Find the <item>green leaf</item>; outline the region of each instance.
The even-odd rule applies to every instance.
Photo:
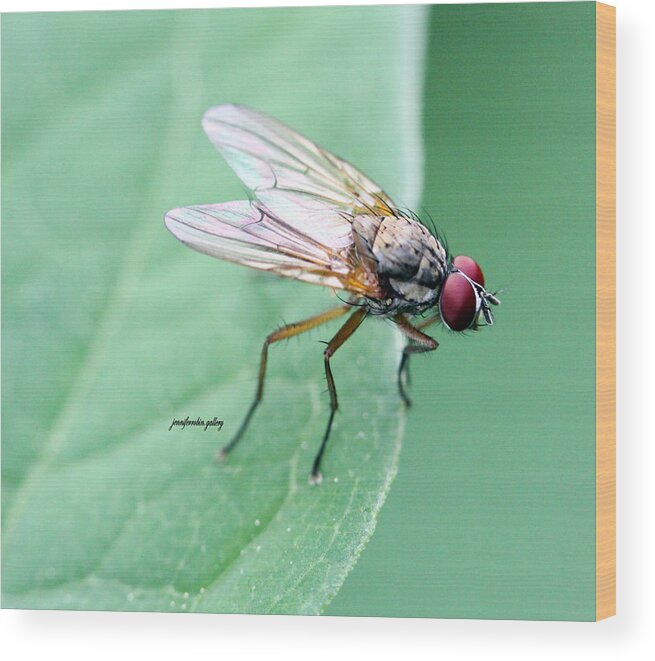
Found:
[[[163,229],[162,214],[173,206],[242,198],[243,190],[200,131],[199,120],[206,107],[224,101],[244,102],[276,115],[364,169],[403,204],[416,203],[421,184],[420,105],[424,10],[418,7],[301,10],[15,15],[3,19],[3,396],[3,603],[4,607],[241,612],[317,613],[334,597],[372,533],[398,464],[404,418],[394,383],[400,341],[387,324],[369,319],[332,361],[341,405],[323,464],[324,484],[312,489],[306,479],[328,416],[319,339],[330,339],[339,323],[270,350],[266,397],[246,437],[224,465],[212,457],[239,424],[253,395],[261,342],[282,320],[297,321],[339,302],[329,292],[211,260],[176,243]],[[173,418],[224,419],[224,429],[169,428]]]

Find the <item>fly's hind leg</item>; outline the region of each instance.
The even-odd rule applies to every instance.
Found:
[[[330,365],[330,359],[334,354],[349,338],[355,331],[367,315],[367,311],[362,308],[352,314],[328,344],[324,352],[324,358],[325,370],[330,400],[330,412],[326,429],[319,449],[315,457],[309,479],[310,484],[315,485],[320,483],[322,479],[320,471],[320,465],[330,433],[335,413],[338,408],[338,401],[336,389]]]
[[[222,460],[226,458],[228,454],[237,444],[243,436],[255,411],[262,399],[263,395],[267,361],[268,347],[274,343],[298,335],[343,315],[352,308],[348,305],[343,305],[302,321],[286,325],[271,333],[266,339],[262,348],[257,388],[254,399],[249,408],[247,413],[238,430],[232,438],[217,454],[217,458]]]
[[[433,338],[422,332],[422,329],[439,320],[438,316],[432,317],[423,321],[415,327],[402,315],[397,315],[393,320],[409,340],[403,351],[398,371],[397,382],[400,395],[404,403],[407,407],[411,407],[411,401],[406,392],[405,384],[409,385],[410,381],[409,374],[409,358],[411,354],[428,352],[435,350],[438,346],[438,342]]]

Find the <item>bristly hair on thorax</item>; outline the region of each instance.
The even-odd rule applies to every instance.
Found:
[[[426,227],[435,238],[443,247],[446,253],[448,263],[451,259],[451,254],[449,248],[447,239],[441,230],[436,225],[430,213],[424,207],[422,210],[426,217],[426,221],[415,212],[409,208],[403,209],[396,207],[391,209],[391,210],[396,217],[408,218],[417,222]]]

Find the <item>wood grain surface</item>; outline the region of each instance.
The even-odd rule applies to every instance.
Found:
[[[596,453],[597,482],[596,489],[596,620],[614,615],[616,610],[616,488],[615,359],[615,279],[616,161],[615,139],[616,121],[616,54],[615,50],[616,12],[614,7],[597,2],[596,21],[596,146],[596,205]]]

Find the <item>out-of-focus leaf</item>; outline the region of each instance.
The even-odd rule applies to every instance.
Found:
[[[310,489],[306,478],[328,415],[319,339],[329,339],[337,324],[270,351],[266,397],[246,438],[226,464],[215,464],[212,454],[236,429],[253,394],[261,341],[282,319],[292,322],[339,302],[328,292],[217,262],[184,248],[166,233],[160,218],[169,207],[244,198],[244,191],[205,138],[198,123],[206,107],[226,101],[246,103],[277,116],[364,169],[403,204],[414,203],[421,185],[420,94],[424,11],[419,7],[39,15],[8,16],[3,22],[3,604],[16,607],[318,613],[337,591],[369,538],[397,467],[404,420],[393,381],[399,346],[392,329],[375,319],[367,322],[333,360],[341,407],[324,462],[325,483]],[[173,417],[225,419],[224,430],[168,429]]]

